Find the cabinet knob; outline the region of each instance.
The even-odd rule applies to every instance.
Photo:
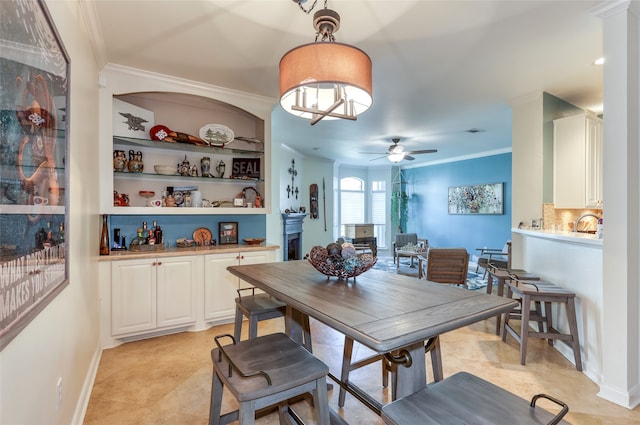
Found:
[[[157,261],[157,266],[161,266],[162,264],[163,263],[159,261],[158,263]]]

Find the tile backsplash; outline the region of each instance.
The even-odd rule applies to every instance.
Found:
[[[543,208],[544,230],[551,231],[551,230],[566,231],[572,231],[575,220],[583,214],[590,212],[602,216],[602,209],[556,209],[554,203],[544,203]],[[584,218],[579,225],[579,230],[596,230],[597,222],[595,218]]]

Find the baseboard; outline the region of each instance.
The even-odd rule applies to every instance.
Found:
[[[98,343],[84,381],[81,392],[78,398],[73,418],[71,424],[74,425],[81,425],[83,424],[90,398],[97,374],[101,358],[102,352],[100,345],[100,341],[98,339]]]
[[[605,385],[600,385],[600,390],[597,395],[602,398],[616,404],[631,410],[640,404],[640,386],[636,385],[631,391],[625,391]]]

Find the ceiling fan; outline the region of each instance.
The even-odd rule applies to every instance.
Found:
[[[437,149],[416,150],[412,151],[405,151],[405,147],[399,144],[401,138],[392,138],[392,143],[386,153],[378,153],[362,152],[366,154],[371,154],[384,155],[384,156],[372,159],[372,161],[386,157],[392,162],[395,163],[402,161],[404,159],[409,160],[413,160],[415,159],[412,155],[424,154],[437,152]]]

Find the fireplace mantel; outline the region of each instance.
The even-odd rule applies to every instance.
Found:
[[[302,259],[302,234],[303,230],[302,228],[304,219],[307,215],[306,213],[282,213],[283,225],[283,261],[296,260]]]

